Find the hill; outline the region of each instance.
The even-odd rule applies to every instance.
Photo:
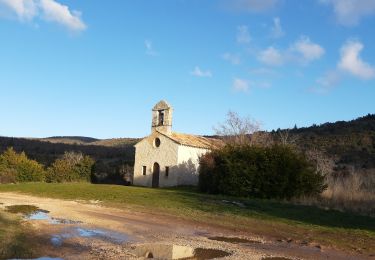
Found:
[[[124,183],[123,176],[130,171],[134,163],[134,153],[135,155],[134,144],[139,140],[134,138],[106,139],[102,140],[88,137],[64,137],[34,138],[24,138],[0,137],[0,154],[9,147],[13,147],[16,151],[20,152],[24,151],[29,158],[36,160],[46,166],[50,165],[58,158],[68,151],[79,152],[90,156],[96,161],[94,169],[97,182],[106,183]]]
[[[346,174],[351,171],[360,172],[365,172],[374,175],[375,169],[375,114],[370,114],[350,121],[340,121],[332,123],[326,123],[319,125],[313,125],[309,127],[297,128],[272,131],[272,135],[276,140],[282,136],[288,136],[300,150],[311,155],[317,161],[331,173],[338,174]],[[121,179],[121,175],[125,168],[129,171],[133,167],[135,154],[134,145],[140,139],[132,138],[96,139],[96,138],[76,136],[56,136],[45,138],[22,138],[0,137],[0,152],[2,152],[8,147],[12,147],[17,151],[24,151],[29,157],[38,161],[47,166],[67,151],[81,152],[92,157],[96,160],[96,171],[104,182],[116,182]]]
[[[356,169],[371,169],[375,168],[375,114],[369,114],[366,116],[357,118],[357,119],[345,122],[346,121],[340,121],[333,123],[326,123],[319,125],[314,125],[310,127],[302,128],[295,128],[290,130],[290,133],[295,137],[297,145],[304,151],[313,150],[321,151],[324,155],[334,160],[337,166],[350,166]]]

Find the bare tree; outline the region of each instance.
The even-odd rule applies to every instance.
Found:
[[[286,130],[281,130],[277,132],[279,141],[282,145],[295,145],[298,140],[298,136],[297,135],[293,135],[290,133],[290,129],[284,129]]]
[[[73,166],[79,163],[83,160],[84,157],[82,153],[80,152],[68,151],[70,152],[65,152],[62,158],[64,160],[70,165]]]
[[[260,124],[258,121],[254,120],[248,116],[241,118],[236,112],[228,111],[226,120],[222,123],[221,123],[216,127],[214,129],[217,135],[224,137],[225,141],[230,144],[239,145],[252,145],[252,140],[251,135],[260,130]]]

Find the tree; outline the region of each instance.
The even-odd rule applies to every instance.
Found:
[[[298,140],[298,136],[296,135],[291,134],[290,129],[287,129],[283,130],[278,130],[277,132],[278,136],[278,140],[281,145],[295,145]]]
[[[85,156],[81,153],[71,152],[66,152],[61,158],[56,160],[49,168],[47,173],[46,180],[48,182],[64,182],[87,181],[91,180],[92,169],[94,164],[94,160],[89,156]]]
[[[252,140],[251,135],[260,130],[260,123],[254,120],[248,116],[241,118],[236,112],[228,111],[226,120],[222,123],[221,123],[216,127],[214,127],[216,134],[223,137],[226,143],[233,145],[247,145],[252,144],[254,140]]]
[[[17,182],[33,182],[44,181],[45,177],[45,171],[43,166],[37,162],[28,158],[24,152],[18,153],[10,146],[4,153],[0,155],[0,175],[2,179],[6,179],[12,182],[16,181]]]

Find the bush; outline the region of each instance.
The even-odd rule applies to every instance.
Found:
[[[16,183],[16,178],[17,174],[16,170],[12,169],[4,168],[5,169],[0,169],[0,184],[15,183]]]
[[[24,152],[20,153],[16,153],[13,148],[8,148],[4,153],[0,155],[0,182],[4,181],[9,182],[33,182],[44,181],[45,177],[45,171],[42,165],[37,162],[33,160],[28,159]]]
[[[49,168],[47,172],[46,179],[47,182],[66,182],[87,181],[91,180],[92,169],[94,164],[94,160],[89,156],[85,156],[80,153],[70,152],[66,152],[62,158],[56,160]]]
[[[257,147],[244,145],[246,146],[226,146],[222,149],[213,151],[200,158],[199,188],[202,192],[217,193],[235,196],[266,198],[288,198],[311,195],[320,193],[325,189],[324,178],[320,173],[315,171],[313,167],[306,159],[303,155],[297,153],[288,146],[275,145],[270,147]]]

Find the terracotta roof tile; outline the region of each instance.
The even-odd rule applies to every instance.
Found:
[[[168,134],[162,133],[158,131],[161,135],[162,134],[176,142],[182,145],[200,148],[207,149],[219,148],[220,147],[224,145],[223,141],[222,141],[218,139],[210,138],[199,136],[186,134],[178,133],[172,132],[174,133]]]

